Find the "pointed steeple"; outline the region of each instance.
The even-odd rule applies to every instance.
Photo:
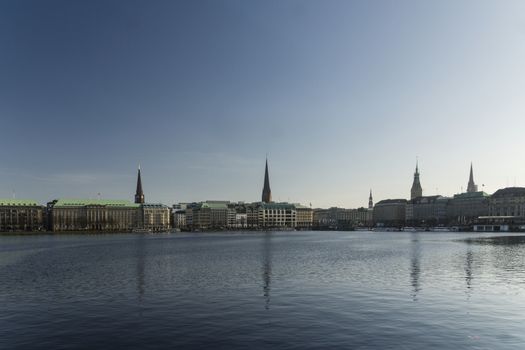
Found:
[[[421,186],[419,177],[418,160],[416,160],[416,166],[414,176],[413,184],[411,190],[411,199],[417,198],[422,196],[422,188]]]
[[[475,186],[473,175],[473,170],[472,161],[471,163],[470,170],[469,181],[467,187],[467,191],[468,193],[477,192],[478,190],[478,188],[476,184]]]
[[[138,171],[137,184],[135,198],[135,203],[139,204],[143,204],[144,202],[144,195],[142,187],[141,178],[141,173],[140,164],[138,167]]]
[[[271,191],[269,181],[268,162],[266,157],[265,173],[264,182],[264,184],[262,194],[262,202],[268,203],[271,202]]]
[[[373,202],[372,191],[370,188],[370,192],[368,206],[369,209],[373,209]]]

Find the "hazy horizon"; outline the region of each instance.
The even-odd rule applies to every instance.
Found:
[[[525,125],[525,3],[520,1],[440,1],[432,2],[404,1],[226,1],[85,1],[5,1],[0,3],[0,117],[3,132],[0,144],[0,197],[32,198],[43,203],[56,198],[89,198],[134,199],[137,166],[140,162],[146,201],[169,204],[203,200],[260,201],[263,183],[265,158],[268,153],[271,189],[274,201],[297,202],[315,207],[366,207],[370,188],[375,200],[409,197],[417,156],[424,195],[439,194],[449,196],[466,190],[471,161],[478,189],[490,193],[507,186],[525,186],[525,165],[516,155],[525,145],[522,135]]]

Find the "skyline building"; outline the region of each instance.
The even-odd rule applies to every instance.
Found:
[[[141,178],[141,171],[140,166],[139,164],[138,168],[137,187],[136,185],[135,203],[138,204],[144,204],[145,200],[145,198],[142,187]]]
[[[368,205],[368,209],[373,209],[373,202],[372,191],[370,188],[370,192]]]
[[[469,181],[467,187],[467,193],[473,193],[478,191],[478,186],[474,183],[473,174],[473,170],[472,161],[471,163],[470,170]]]
[[[268,162],[266,157],[265,171],[264,184],[262,194],[262,202],[266,203],[270,203],[272,201],[271,192],[269,181]]]
[[[420,182],[418,166],[418,161],[416,161],[416,167],[414,175],[414,178],[411,190],[411,199],[418,198],[416,197],[420,197],[423,195],[422,190],[422,188]]]

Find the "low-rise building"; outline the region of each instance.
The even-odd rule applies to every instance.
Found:
[[[507,188],[499,189],[490,197],[489,204],[489,215],[485,217],[480,217],[482,223],[487,224],[497,223],[498,224],[508,224],[511,230],[521,229],[525,223],[525,187],[509,187]]]
[[[309,207],[298,204],[294,204],[296,211],[296,228],[300,230],[309,230],[312,228],[313,218],[313,210]]]
[[[317,229],[340,230],[351,230],[357,227],[367,227],[372,225],[372,216],[373,210],[361,207],[356,209],[349,209],[334,207],[327,209],[315,209],[313,212],[313,226]]]
[[[258,207],[258,223],[259,227],[264,228],[295,228],[297,221],[297,211],[294,204],[286,203],[281,203],[271,202],[267,203],[261,202]]]
[[[457,225],[470,225],[476,222],[480,216],[485,216],[489,215],[489,204],[490,196],[484,192],[479,191],[477,192],[468,192],[454,195],[452,199],[450,200],[448,208],[448,215],[450,224]],[[474,185],[470,185],[474,189]]]
[[[412,226],[424,226],[429,227],[447,224],[447,208],[450,198],[437,195],[432,196],[423,196],[415,198],[409,201],[406,206],[406,224]]]
[[[228,202],[220,201],[206,201],[208,202],[192,203],[186,210],[186,217],[187,223],[190,229],[195,230],[220,229],[228,227]]]
[[[130,231],[142,225],[142,216],[140,204],[136,204],[126,200],[59,199],[52,202],[48,203],[48,207],[50,219],[50,227],[52,231]]]
[[[43,216],[45,212],[44,207],[40,205],[34,200],[12,199],[0,199],[0,232],[25,231],[38,231],[44,229],[44,218]]]
[[[158,203],[147,203],[141,204],[142,216],[142,228],[147,230],[159,232],[166,231],[170,229],[170,210],[168,206]]]
[[[502,216],[525,217],[525,188],[521,187],[507,187],[509,188],[498,189],[491,197],[489,203],[489,216]]]
[[[407,199],[387,199],[379,201],[375,204],[373,212],[373,221],[376,226],[383,227],[401,227],[405,225],[406,215]]]
[[[186,220],[186,210],[179,209],[177,210],[173,209],[175,210],[172,210],[172,218],[171,223],[172,221],[172,227],[181,230],[186,229],[187,225]]]

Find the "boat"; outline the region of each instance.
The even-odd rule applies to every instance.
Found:
[[[429,231],[434,232],[452,232],[452,229],[448,227],[433,227],[429,229],[431,230]]]

